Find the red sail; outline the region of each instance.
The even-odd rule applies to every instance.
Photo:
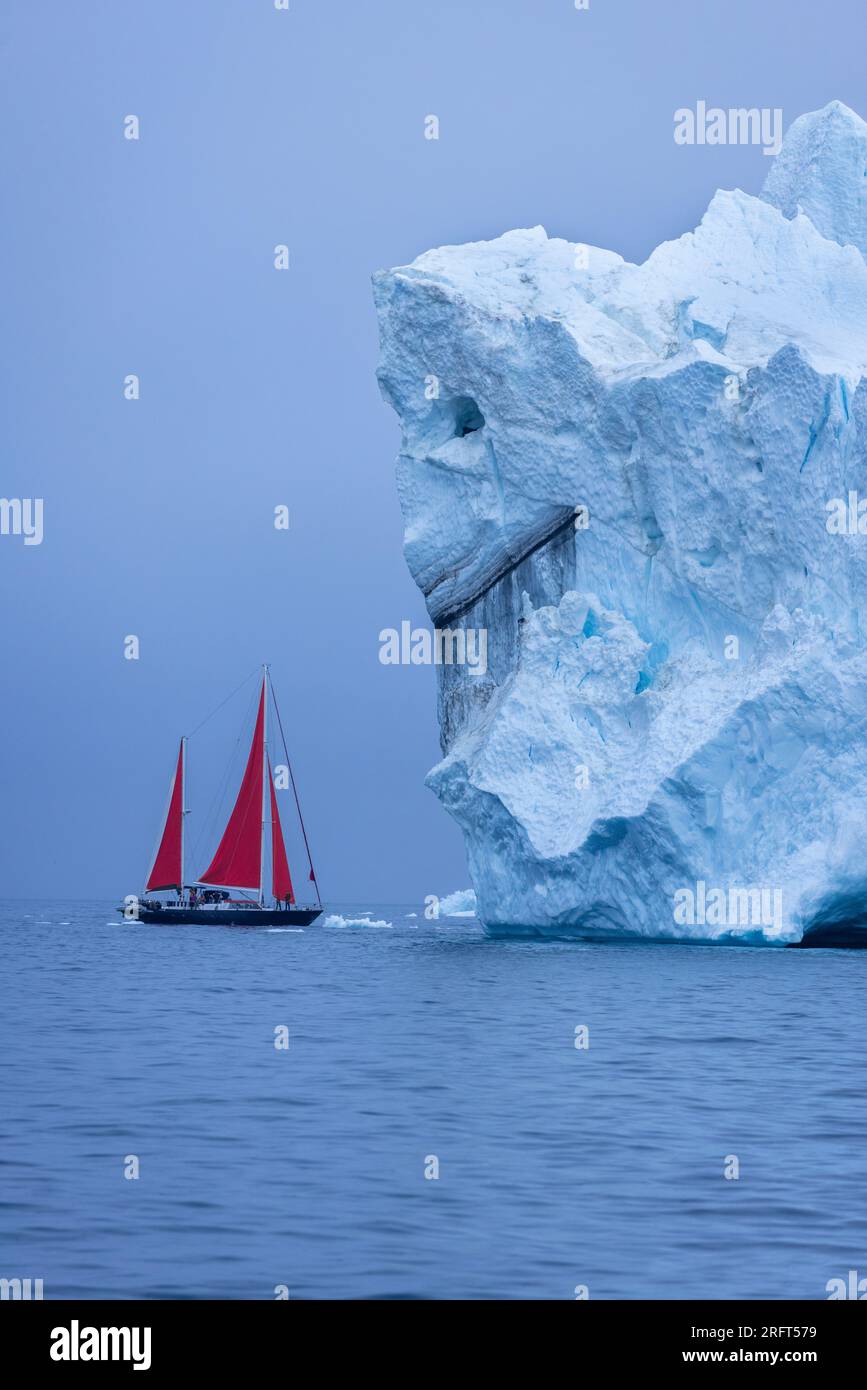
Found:
[[[269,782],[272,829],[272,885],[274,898],[279,901],[286,898],[292,904],[295,900],[279,815],[277,800],[269,762]]]
[[[265,697],[265,685],[263,681],[252,745],[236,802],[219,845],[211,863],[198,881],[224,887],[240,887],[259,890],[261,885],[261,863]]]
[[[146,885],[146,891],[182,887],[182,852],[184,748],[182,739],[172,785],[167,813],[160,843]]]

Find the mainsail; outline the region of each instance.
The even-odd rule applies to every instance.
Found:
[[[294,904],[295,899],[282,831],[275,789],[269,760],[268,771],[272,834],[272,889],[274,898],[279,901],[284,899]]]
[[[183,885],[183,830],[184,766],[185,740],[182,739],[172,783],[167,812],[161,839],[144,891],[150,891],[171,888],[181,889]]]
[[[261,890],[262,862],[263,794],[266,683],[263,677],[256,723],[250,752],[236,802],[214,857],[199,881],[221,887],[235,887]]]

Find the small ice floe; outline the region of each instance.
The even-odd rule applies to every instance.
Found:
[[[287,928],[273,927],[271,928],[265,928],[266,932],[270,934],[303,934],[304,928]]]
[[[464,890],[459,890],[439,900],[438,911],[438,916],[461,917],[476,917],[476,895],[472,887]]]
[[[368,914],[352,918],[347,918],[339,914],[333,914],[326,917],[323,926],[337,928],[361,927],[384,928],[391,928],[393,924],[384,920],[372,920]]]

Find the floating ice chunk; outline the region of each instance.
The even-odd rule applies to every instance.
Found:
[[[332,914],[326,917],[322,925],[326,927],[339,928],[360,927],[383,928],[391,928],[393,924],[384,920],[374,920],[366,915],[348,918],[338,914]]]
[[[439,916],[462,917],[474,917],[476,913],[476,894],[472,888],[459,890],[439,900]]]

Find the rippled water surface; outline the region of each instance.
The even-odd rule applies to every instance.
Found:
[[[854,1267],[867,1274],[867,1098],[864,1080],[865,953],[744,948],[488,941],[471,918],[432,924],[402,908],[357,904],[391,927],[311,927],[302,932],[123,925],[110,904],[17,902],[2,905],[2,1165],[0,1275],[44,1279],[45,1297],[271,1297],[282,1283],[294,1297],[571,1297],[580,1283],[595,1297],[824,1297],[827,1280]],[[139,1180],[123,1178],[127,1154],[140,1159]],[[739,1181],[722,1176],[728,1154],[740,1161]],[[439,1158],[439,1180],[424,1179],[426,1158]],[[273,1046],[278,1026],[289,1028],[288,1050]],[[579,1025],[589,1027],[589,1049],[574,1047]]]

